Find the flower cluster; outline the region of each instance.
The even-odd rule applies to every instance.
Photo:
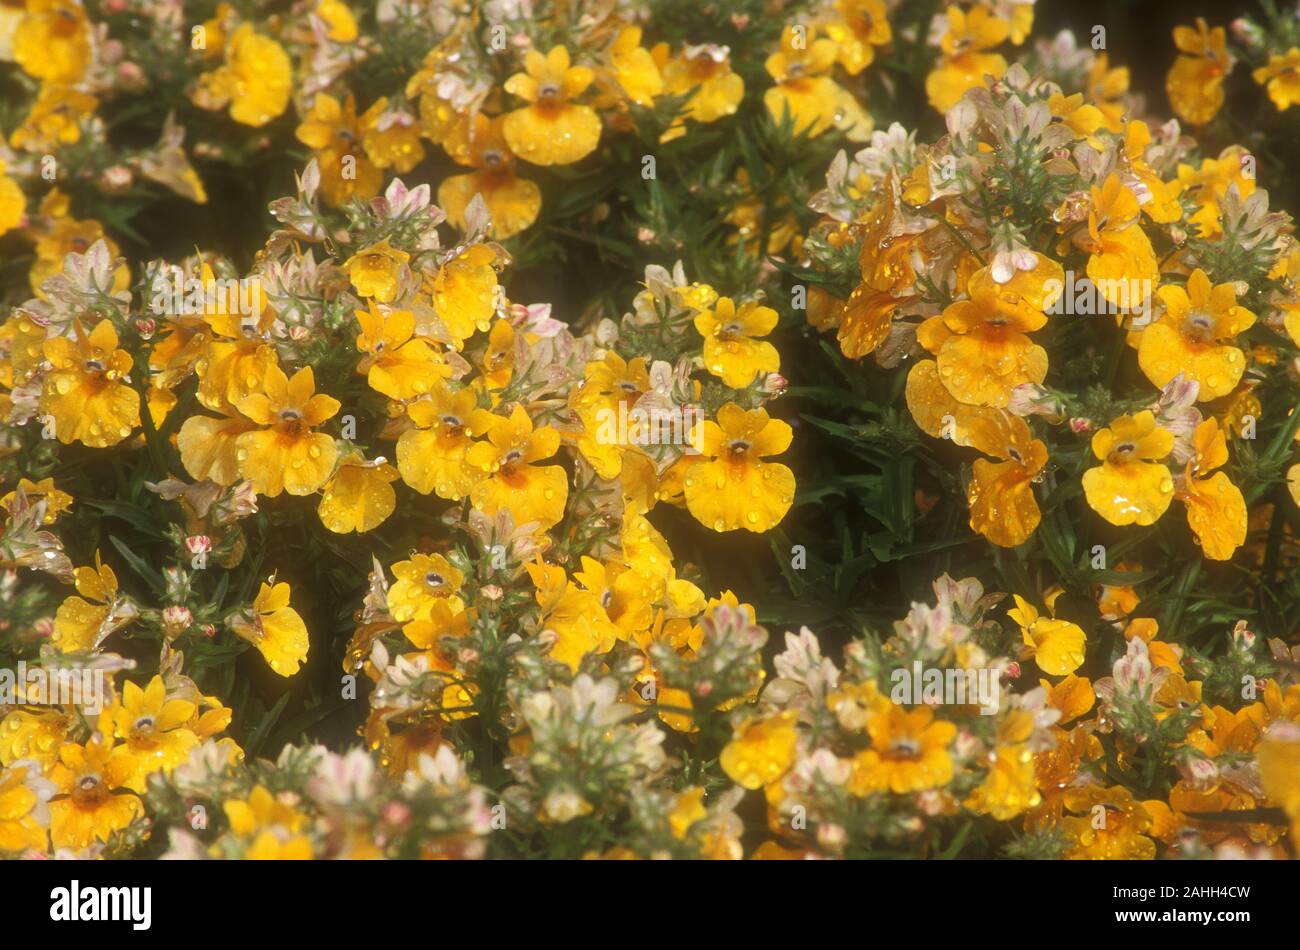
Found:
[[[1280,111],[1289,107],[1290,20],[1262,28],[1179,27],[1167,91],[1178,120],[1149,113],[1124,67],[1067,34],[1032,42],[1034,3],[1017,0],[740,0],[727,4],[522,0],[298,0],[294,3],[0,0],[0,81],[19,92],[0,121],[0,856],[224,859],[1294,856],[1300,827],[1300,574],[1300,247],[1290,215],[1272,208],[1254,152],[1236,141],[1210,151],[1234,61],[1249,60]]]

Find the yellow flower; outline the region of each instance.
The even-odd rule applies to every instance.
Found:
[[[888,45],[892,40],[892,32],[884,0],[836,0],[834,7],[837,18],[827,26],[827,34],[838,46],[837,60],[850,75],[857,75],[874,61],[875,47]]]
[[[262,428],[236,436],[236,449],[241,475],[251,481],[255,492],[275,498],[284,490],[293,495],[308,495],[320,489],[333,470],[337,455],[335,439],[312,429],[337,414],[340,403],[331,396],[315,393],[314,376],[310,366],[298,370],[290,380],[278,366],[269,368],[263,381],[263,391],[244,397],[239,404],[240,412]]]
[[[1070,846],[1064,856],[1070,859],[1149,860],[1155,858],[1155,844],[1146,834],[1152,827],[1151,815],[1141,803],[1133,799],[1132,794],[1122,786],[1104,787],[1096,785],[1082,785],[1065,790],[1063,794],[1064,807],[1071,812],[1080,813],[1078,817],[1066,816],[1061,820],[1061,827]]]
[[[1082,629],[1074,623],[1049,616],[1041,616],[1036,608],[1019,596],[1015,595],[1016,608],[1008,610],[1008,616],[1020,626],[1024,645],[1042,671],[1052,676],[1066,676],[1073,673],[1083,663],[1086,637]],[[1056,591],[1047,596],[1047,606],[1051,611],[1060,592]]]
[[[373,298],[380,303],[389,304],[397,295],[403,273],[410,256],[407,252],[391,247],[387,238],[379,243],[363,249],[352,256],[342,265],[358,294],[365,298]]]
[[[429,619],[438,605],[443,604],[454,614],[464,610],[464,603],[457,594],[465,575],[440,554],[429,555],[416,553],[408,560],[395,563],[392,568],[396,580],[387,593],[387,606],[394,619],[400,622]]]
[[[125,745],[113,747],[106,743],[93,741],[85,745],[67,743],[60,748],[59,757],[50,774],[59,794],[49,803],[51,840],[56,848],[85,849],[96,841],[106,841],[113,834],[124,829],[145,814],[140,798],[124,789],[133,769],[130,752]]]
[[[77,143],[80,139],[82,123],[92,116],[99,101],[93,96],[69,86],[48,83],[43,85],[23,121],[12,133],[9,143],[15,148],[22,148],[34,152],[48,152],[60,147]]]
[[[682,111],[664,137],[668,139],[684,133],[683,122],[688,119],[701,123],[709,123],[735,113],[744,96],[744,83],[742,78],[732,71],[727,47],[709,44],[685,47],[676,57],[668,59],[666,47],[657,47],[655,52],[662,58],[661,70],[667,94],[674,96],[690,95],[682,107]]]
[[[42,781],[39,771],[29,764],[0,769],[0,853],[14,854],[31,848],[43,852],[47,849],[46,817],[42,794],[38,794],[36,783]]]
[[[794,134],[818,135],[835,124],[841,89],[828,75],[834,65],[838,51],[835,41],[826,37],[818,38],[811,29],[802,40],[790,25],[783,32],[779,49],[767,58],[765,68],[777,84],[764,93],[764,103],[774,122],[780,124],[786,112],[791,116]]]
[[[1088,99],[1096,104],[1106,118],[1106,128],[1115,133],[1122,131],[1123,121],[1127,114],[1128,110],[1123,98],[1128,91],[1130,79],[1128,67],[1111,68],[1107,52],[1098,52],[1094,57],[1088,72],[1084,91]]]
[[[89,65],[91,54],[91,26],[80,3],[75,0],[28,0],[26,16],[19,22],[13,37],[13,59],[30,75],[45,82],[74,83],[82,79]]]
[[[1266,733],[1256,752],[1261,782],[1268,800],[1280,806],[1291,821],[1291,835],[1293,839],[1300,837],[1300,730],[1294,722],[1279,722]]]
[[[36,239],[36,258],[29,273],[29,281],[37,297],[49,299],[41,286],[49,278],[62,273],[66,256],[71,253],[83,254],[99,240],[103,240],[108,248],[110,256],[116,258],[120,252],[118,245],[105,235],[102,225],[96,221],[71,219],[64,214],[56,214]],[[112,289],[115,293],[125,291],[130,284],[130,269],[124,263],[114,270]],[[47,204],[56,193],[52,191],[41,205],[42,215],[46,210]],[[4,191],[0,188],[0,201]]]
[[[468,495],[475,484],[486,475],[483,471],[467,461],[466,454],[476,436],[482,435],[494,423],[490,413],[477,407],[477,398],[473,390],[467,387],[453,392],[443,384],[436,384],[427,397],[407,405],[407,414],[417,427],[403,432],[397,441],[397,463],[403,482],[422,494],[436,493],[438,497],[456,502]]]
[[[222,486],[234,485],[240,478],[240,461],[238,453],[238,437],[257,429],[255,424],[232,411],[228,411],[221,418],[198,415],[192,416],[183,423],[177,435],[177,445],[185,471],[195,479],[209,479]]]
[[[365,373],[370,387],[392,399],[406,401],[427,394],[451,374],[451,369],[428,340],[414,335],[415,319],[411,311],[399,310],[382,316],[371,299],[368,311],[356,310],[355,314],[362,328],[356,340],[358,350],[364,355],[357,367],[358,373]]]
[[[11,178],[4,174],[5,168],[4,162],[0,160],[0,236],[22,223],[26,212],[26,198],[20,186]]]
[[[1252,77],[1257,84],[1266,85],[1268,94],[1278,111],[1284,111],[1300,101],[1300,48],[1292,46],[1284,55],[1271,54],[1266,65],[1252,71]]]
[[[531,464],[552,457],[559,448],[560,435],[552,426],[536,428],[522,406],[516,404],[509,418],[496,417],[487,433],[487,441],[476,442],[466,453],[466,460],[488,474],[474,485],[470,495],[473,506],[485,514],[495,516],[500,510],[509,510],[517,526],[535,522],[540,530],[549,529],[564,517],[569,489],[566,470],[558,465],[544,466]]]
[[[705,788],[698,786],[690,786],[677,795],[668,816],[670,830],[674,837],[684,841],[692,825],[707,817],[707,810],[704,804]]]
[[[943,310],[942,323],[948,334],[938,349],[937,370],[944,385],[957,400],[967,404],[1006,408],[1012,391],[1018,384],[1043,382],[1047,369],[1047,353],[1025,334],[1043,327],[1047,320],[1043,311],[1051,302],[1052,288],[1063,288],[1061,265],[1039,254],[1037,266],[1031,271],[1018,271],[1007,283],[998,285],[987,266],[973,273],[968,284],[969,299],[959,300]]]
[[[1138,353],[1139,366],[1152,384],[1162,388],[1179,373],[1199,384],[1197,401],[1206,402],[1227,395],[1236,387],[1244,371],[1246,362],[1243,350],[1232,344],[1237,336],[1255,322],[1254,314],[1236,304],[1236,288],[1230,283],[1212,285],[1207,275],[1198,267],[1188,278],[1186,289],[1176,285],[1164,285],[1156,292],[1165,306],[1165,315],[1142,331]]]
[[[72,496],[56,488],[52,476],[38,482],[22,477],[19,481],[17,488],[0,498],[0,508],[9,511],[18,491],[22,491],[31,504],[44,499],[46,506],[43,524],[53,524],[61,513],[70,509],[73,501]]]
[[[514,156],[505,141],[502,118],[490,119],[481,113],[475,113],[471,121],[456,127],[464,131],[463,142],[444,142],[449,154],[459,163],[478,170],[468,174],[448,176],[438,188],[438,203],[446,213],[451,224],[463,230],[466,226],[465,212],[474,196],[481,195],[490,214],[493,234],[502,241],[531,226],[539,214],[542,202],[541,191],[537,183],[516,177]]]
[[[1235,63],[1227,50],[1225,29],[1221,26],[1210,29],[1204,18],[1197,17],[1195,29],[1185,26],[1175,26],[1173,33],[1174,42],[1180,52],[1166,78],[1166,89],[1174,112],[1182,119],[1194,125],[1205,125],[1216,115],[1224,101],[1223,82]]]
[[[766,718],[749,718],[737,727],[733,738],[722,750],[719,761],[724,773],[743,788],[756,789],[775,783],[794,765],[797,744],[796,717],[793,712],[782,712]]]
[[[530,48],[525,57],[525,72],[515,74],[506,81],[504,90],[530,103],[505,115],[503,133],[512,152],[530,162],[540,165],[564,165],[576,162],[592,152],[598,144],[601,133],[600,119],[591,107],[571,102],[590,85],[594,77],[592,70],[583,66],[572,66],[569,53],[564,46],[554,46],[547,55]]]
[[[140,396],[135,390],[124,382],[133,366],[130,354],[117,348],[118,338],[112,322],[104,318],[87,337],[78,319],[73,322],[75,338],[55,337],[44,342],[44,355],[53,368],[46,376],[40,404],[40,412],[53,418],[55,437],[64,445],[78,440],[88,447],[101,448],[116,445],[128,436],[140,421]]]
[[[1082,481],[1086,499],[1091,508],[1112,524],[1121,526],[1130,524],[1151,525],[1166,511],[1173,497],[1173,482],[1168,468],[1157,461],[1167,456],[1174,446],[1173,433],[1159,427],[1151,410],[1145,410],[1133,416],[1121,416],[1094,434],[1091,444],[1093,453],[1103,464],[1085,471]]]
[[[487,245],[474,243],[441,265],[436,275],[426,281],[425,288],[431,295],[439,318],[450,335],[456,350],[462,349],[465,341],[477,331],[488,331],[497,305],[498,285],[495,267],[498,259],[496,251]]]
[[[328,35],[330,40],[340,43],[352,43],[358,38],[358,29],[355,17],[348,6],[339,0],[319,0],[314,13],[329,26]]]
[[[314,857],[311,842],[305,835],[307,819],[303,813],[272,795],[263,785],[256,785],[246,799],[228,799],[222,803],[232,834],[249,843],[243,857],[252,860],[306,860]]]
[[[1154,222],[1167,224],[1179,221],[1183,213],[1178,197],[1181,187],[1177,182],[1166,184],[1145,160],[1145,153],[1150,141],[1149,127],[1141,120],[1131,120],[1125,129],[1124,155],[1128,158],[1130,166],[1142,187],[1142,208]]]
[[[782,520],[794,500],[795,480],[792,471],[783,464],[763,462],[764,457],[785,452],[792,440],[792,430],[785,421],[770,419],[764,409],[745,411],[732,402],[718,409],[717,422],[704,422],[704,460],[692,465],[682,482],[688,510],[701,523],[719,532],[743,528],[755,532],[767,531]]]
[[[182,698],[168,699],[163,677],[155,675],[143,691],[137,684],[127,681],[120,701],[104,711],[101,718],[105,732],[125,741],[125,757],[131,768],[121,785],[138,793],[145,793],[148,775],[160,770],[167,774],[183,760],[199,741],[199,737],[187,727],[197,710],[195,703]]]
[[[1207,473],[1226,464],[1228,457],[1226,440],[1217,420],[1209,418],[1198,426],[1193,436],[1194,455],[1188,460],[1181,488],[1175,494],[1186,505],[1189,525],[1197,536],[1206,557],[1215,560],[1228,560],[1246,540],[1248,515],[1246,503],[1242,493],[1223,472]]]
[[[1140,225],[1140,205],[1132,190],[1125,185],[1117,174],[1111,173],[1100,188],[1092,186],[1087,232],[1075,239],[1090,255],[1085,271],[1097,289],[1109,302],[1122,309],[1136,309],[1148,298],[1159,276],[1158,263],[1149,239]]]
[[[872,745],[853,757],[851,773],[846,788],[853,795],[864,796],[873,792],[888,790],[900,795],[945,785],[953,778],[953,763],[948,750],[957,732],[955,723],[934,719],[934,712],[928,707],[909,709],[891,703],[888,709],[869,718],[866,726]]]
[[[608,53],[615,81],[630,101],[645,107],[651,106],[655,97],[662,93],[664,85],[658,66],[650,52],[641,46],[642,30],[639,26],[626,26],[619,31]]]
[[[1211,239],[1222,236],[1221,202],[1230,188],[1235,189],[1241,199],[1249,198],[1257,188],[1256,176],[1249,173],[1249,163],[1244,160],[1247,154],[1240,146],[1231,146],[1223,150],[1218,159],[1205,158],[1197,169],[1184,162],[1178,166],[1177,188],[1192,195],[1198,209],[1190,215],[1189,221],[1197,226],[1200,236]]]
[[[992,752],[988,771],[984,779],[962,804],[978,814],[987,814],[999,821],[1007,821],[1040,804],[1043,798],[1036,788],[1034,758],[1027,742],[998,746]]]
[[[308,655],[309,639],[306,626],[299,614],[290,606],[291,588],[288,583],[261,583],[250,613],[233,619],[229,625],[237,635],[251,643],[260,651],[273,671],[285,677],[294,675]]]
[[[641,416],[632,414],[638,402],[651,388],[646,361],[640,357],[626,361],[611,349],[603,360],[588,362],[584,370],[584,380],[570,391],[569,404],[582,422],[583,432],[575,438],[575,445],[602,478],[615,479],[621,474],[625,453],[638,451],[637,441],[646,435],[641,426]],[[611,432],[611,423],[625,416],[628,420],[628,433]]]
[[[420,127],[414,115],[400,108],[390,109],[388,97],[381,97],[372,104],[361,117],[362,141],[366,154],[378,169],[392,168],[399,174],[406,174],[424,159],[425,151],[420,139]]]
[[[780,362],[776,348],[769,343],[755,339],[771,333],[779,320],[776,311],[752,301],[742,304],[738,311],[730,297],[719,297],[712,310],[703,310],[694,319],[695,328],[705,339],[703,353],[705,367],[713,375],[720,377],[728,387],[742,389],[754,383],[756,378],[778,371]]]
[[[1011,25],[994,14],[986,6],[975,6],[967,13],[955,5],[949,7],[946,13],[948,28],[941,38],[941,46],[944,54],[926,79],[926,91],[931,105],[941,113],[946,113],[971,89],[985,86],[985,76],[1001,78],[1007,69],[1006,60],[999,54],[982,52],[1003,43],[1010,35]]]
[[[321,191],[327,202],[337,207],[353,197],[367,199],[377,195],[382,184],[382,174],[366,153],[362,144],[362,129],[356,113],[355,98],[350,95],[342,102],[326,93],[319,93],[313,101],[311,110],[294,132],[298,140],[314,149],[321,176]]]
[[[1041,516],[1031,485],[1047,462],[1046,444],[1032,437],[1025,420],[1003,411],[974,420],[966,427],[965,434],[970,445],[1001,460],[996,462],[978,458],[973,464],[972,479],[968,489],[971,528],[999,546],[1012,547],[1024,543],[1038,526]]]
[[[619,639],[619,630],[608,618],[597,594],[579,587],[568,580],[562,567],[544,564],[539,558],[525,567],[536,588],[536,599],[540,606],[542,630],[556,639],[549,653],[550,658],[563,663],[576,672],[583,656],[589,653],[607,653]]]
[[[360,453],[353,452],[343,459],[334,475],[326,485],[318,510],[322,523],[334,533],[364,532],[372,530],[384,522],[396,508],[396,494],[390,483],[398,479],[398,472],[381,458],[369,463]]]
[[[1091,710],[1095,704],[1096,696],[1091,682],[1087,678],[1069,674],[1059,683],[1055,685],[1046,680],[1039,681],[1046,693],[1049,706],[1059,711],[1061,715],[1059,722],[1063,724],[1078,718]]]
[[[287,53],[274,39],[257,33],[249,22],[240,25],[225,46],[223,65],[201,76],[195,95],[196,104],[203,108],[218,109],[229,104],[230,117],[238,123],[254,127],[264,126],[286,110],[292,88],[292,64]]]

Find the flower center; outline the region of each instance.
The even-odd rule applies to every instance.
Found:
[[[914,761],[920,757],[921,749],[920,743],[911,738],[899,738],[891,741],[886,752],[891,759]]]
[[[1184,333],[1189,338],[1201,342],[1208,342],[1213,339],[1214,321],[1208,314],[1201,312],[1193,312],[1187,318],[1184,329]]]

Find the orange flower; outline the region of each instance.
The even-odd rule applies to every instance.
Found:
[[[1042,383],[1047,373],[1047,351],[1030,340],[1026,333],[1044,327],[1047,319],[1043,311],[1064,285],[1061,266],[1040,254],[1037,265],[1032,271],[1018,271],[1005,285],[996,283],[988,266],[978,269],[968,282],[969,299],[957,301],[945,309],[942,318],[943,329],[950,333],[938,348],[938,374],[946,387],[959,402],[1005,408],[1015,387],[1025,383]]]
[[[999,546],[1012,547],[1024,543],[1038,526],[1041,516],[1032,487],[1033,480],[1044,467],[1048,458],[1045,443],[1032,438],[1025,420],[1002,411],[971,422],[966,431],[970,445],[1001,460],[995,463],[981,458],[974,462],[971,482],[968,489],[971,528]]]
[[[1214,560],[1228,560],[1245,541],[1247,532],[1247,506],[1242,493],[1223,472],[1208,473],[1226,463],[1228,459],[1226,440],[1217,420],[1209,418],[1198,426],[1193,436],[1194,455],[1187,462],[1182,485],[1175,494],[1186,506],[1189,525],[1197,536],[1205,556]]]
[[[847,788],[852,795],[863,796],[872,792],[888,790],[899,795],[946,785],[953,777],[953,763],[948,750],[957,732],[955,723],[935,719],[933,710],[924,706],[909,710],[892,703],[886,711],[868,719],[867,728],[872,746],[854,756]]]

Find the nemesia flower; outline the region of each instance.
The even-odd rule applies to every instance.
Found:
[[[56,847],[86,848],[96,841],[105,841],[114,833],[122,830],[145,814],[141,800],[125,788],[133,766],[127,746],[98,741],[85,744],[67,743],[60,749],[58,761],[49,775],[59,794],[49,805],[51,840]]]
[[[1147,409],[1135,415],[1119,417],[1093,435],[1091,442],[1092,452],[1103,464],[1085,471],[1082,480],[1085,496],[1090,507],[1113,525],[1151,525],[1163,514],[1173,499],[1174,485],[1169,469],[1158,461],[1167,456],[1173,447],[1173,434],[1157,425],[1154,415]]]
[[[1214,560],[1227,560],[1246,540],[1248,518],[1247,505],[1241,492],[1222,471],[1210,473],[1228,461],[1227,443],[1216,419],[1209,419],[1199,425],[1193,437],[1194,454],[1187,464],[1180,487],[1176,491],[1176,497],[1187,506],[1188,520],[1200,543],[1205,556]]]
[[[762,409],[746,411],[729,402],[718,410],[718,422],[706,421],[704,425],[704,460],[692,466],[683,482],[687,507],[697,520],[719,532],[740,529],[764,531],[779,523],[793,502],[795,485],[793,473],[784,464],[761,461],[766,457],[784,452],[792,441],[792,430],[786,422],[773,419]]]
[[[79,441],[92,448],[114,446],[128,436],[139,422],[140,395],[125,382],[132,367],[131,355],[118,348],[118,334],[110,320],[100,320],[87,336],[79,322],[73,322],[74,338],[56,337],[46,341],[44,351],[54,370],[47,376],[41,403],[43,412],[53,418],[53,435],[63,444]]]
[[[477,169],[470,174],[449,176],[439,185],[437,198],[452,224],[462,229],[466,227],[466,211],[474,195],[481,195],[491,218],[494,235],[502,241],[528,228],[536,220],[542,205],[541,189],[535,182],[517,177],[515,170],[515,157],[506,142],[501,119],[491,119],[478,112],[470,121],[456,128],[464,130],[464,144],[454,139],[443,143],[457,163]]]
[[[535,427],[522,406],[516,405],[508,418],[497,417],[487,432],[487,440],[476,443],[467,450],[465,460],[487,474],[471,488],[471,499],[475,507],[491,516],[504,509],[509,510],[517,524],[536,522],[543,531],[563,518],[569,490],[568,477],[564,469],[556,464],[547,466],[532,464],[550,458],[559,449],[560,435],[552,426]]]
[[[953,776],[953,763],[948,750],[958,730],[953,723],[935,718],[933,710],[924,706],[910,710],[892,703],[887,710],[868,719],[867,728],[872,746],[853,757],[853,770],[846,787],[851,793],[860,796],[876,791],[890,791],[896,794],[904,794],[947,784]]]
[[[1252,77],[1256,83],[1266,86],[1269,97],[1279,112],[1285,111],[1300,100],[1300,48],[1292,47],[1283,54],[1271,54],[1266,64],[1252,71]]]
[[[278,42],[256,32],[251,24],[243,23],[224,46],[225,64],[213,71],[202,75],[195,93],[195,102],[204,108],[219,109],[229,104],[231,118],[242,124],[257,127],[264,126],[284,112],[289,100],[292,83],[292,69],[290,59]]]
[[[278,367],[268,369],[261,391],[240,399],[239,411],[260,428],[236,436],[236,453],[241,475],[251,481],[256,492],[274,497],[285,491],[292,495],[310,495],[322,486],[332,471],[338,452],[333,437],[312,430],[339,412],[340,403],[331,396],[316,393],[312,367],[300,368],[291,379]]]
[[[1173,33],[1174,42],[1180,52],[1166,77],[1166,88],[1171,105],[1178,116],[1193,125],[1204,125],[1216,115],[1224,101],[1223,82],[1235,63],[1226,48],[1226,30],[1221,26],[1210,28],[1204,18],[1197,17],[1195,28],[1184,26],[1175,27]]]
[[[1246,361],[1242,350],[1232,344],[1237,336],[1253,324],[1256,317],[1248,310],[1236,304],[1237,294],[1233,284],[1212,285],[1204,271],[1198,268],[1188,278],[1186,289],[1172,284],[1163,285],[1157,293],[1165,308],[1164,315],[1143,330],[1138,353],[1139,366],[1155,386],[1163,387],[1180,372],[1200,385],[1197,400],[1204,402],[1224,396],[1236,387],[1245,369]]]
[[[565,165],[579,161],[595,149],[600,139],[601,127],[599,117],[591,107],[573,102],[591,83],[594,77],[591,68],[572,65],[568,49],[556,45],[545,55],[536,50],[529,50],[525,58],[525,72],[514,74],[504,85],[506,91],[526,101],[528,105],[508,113],[504,119],[503,132],[511,151],[527,161],[540,165]]]
[[[1007,62],[1000,54],[984,52],[999,45],[1008,38],[1011,28],[1008,22],[997,17],[987,6],[974,6],[968,12],[953,4],[946,10],[947,29],[941,40],[943,55],[935,69],[927,76],[925,86],[930,105],[943,114],[953,107],[968,90],[984,85],[985,76],[1001,77],[1007,71]]]
[[[1024,644],[1041,670],[1049,675],[1065,676],[1072,674],[1083,662],[1086,637],[1082,629],[1076,624],[1050,616],[1041,616],[1036,608],[1019,596],[1015,595],[1016,608],[1008,611],[1008,616],[1020,626]],[[1047,597],[1047,608],[1052,610],[1060,591]]]
[[[306,626],[300,615],[290,605],[291,589],[288,583],[262,583],[249,613],[231,620],[229,625],[236,634],[253,644],[263,656],[273,671],[285,677],[294,675],[308,656],[309,640]]]
[[[778,317],[775,311],[754,301],[745,302],[738,310],[730,298],[720,296],[711,309],[700,312],[694,322],[697,330],[705,337],[704,358],[706,368],[731,388],[743,388],[752,384],[755,378],[779,370],[779,354],[771,344],[753,338],[767,335],[775,328]]]
[[[782,35],[780,49],[769,56],[765,64],[767,71],[777,84],[764,94],[764,102],[774,122],[779,124],[787,112],[792,117],[794,134],[818,135],[835,123],[835,111],[842,94],[840,88],[828,74],[835,63],[837,48],[836,41],[811,33],[797,42],[794,27],[787,27]]]

